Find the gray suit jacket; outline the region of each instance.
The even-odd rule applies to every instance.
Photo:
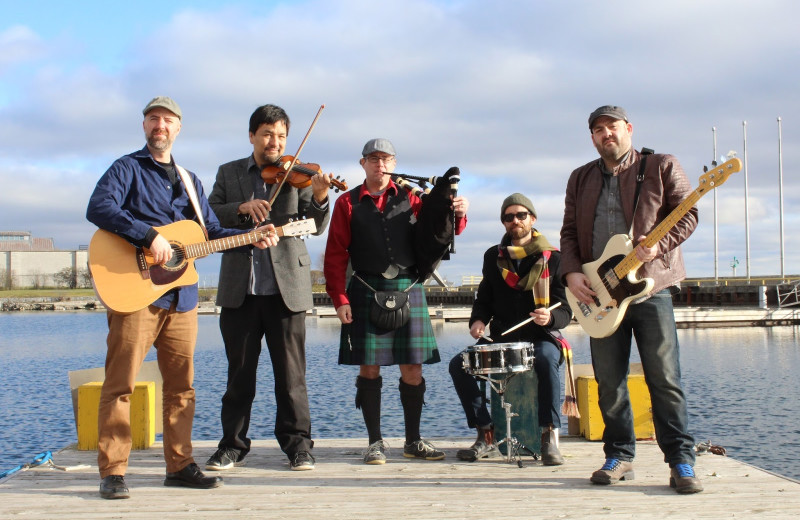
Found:
[[[280,293],[287,308],[293,312],[307,311],[313,307],[310,271],[311,259],[304,241],[297,237],[282,237],[277,246],[269,249],[273,268]],[[220,165],[212,191],[208,198],[209,204],[217,216],[222,226],[247,230],[252,229],[252,222],[241,223],[237,210],[241,203],[252,199],[254,195],[252,179],[247,175],[248,157]],[[220,270],[219,283],[216,302],[218,306],[235,308],[242,305],[248,289],[252,257],[251,248],[237,248],[223,253]],[[277,226],[285,224],[291,219],[305,217],[314,219],[317,227],[316,235],[323,233],[328,223],[330,215],[328,203],[323,210],[312,202],[312,187],[297,189],[286,184],[282,187],[270,213],[271,221]]]

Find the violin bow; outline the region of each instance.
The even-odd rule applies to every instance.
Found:
[[[305,136],[301,142],[295,155],[289,166],[286,170],[286,174],[278,185],[269,201],[270,206],[273,204],[283,186],[296,163],[301,152],[305,144],[317,122],[317,121],[326,105],[322,104],[312,122]]]

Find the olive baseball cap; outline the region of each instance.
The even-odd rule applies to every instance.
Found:
[[[176,102],[170,98],[165,96],[157,96],[150,101],[143,110],[143,115],[145,115],[151,110],[158,107],[166,109],[175,114],[180,119],[182,119],[182,113],[180,108]]]
[[[595,121],[602,116],[607,116],[619,120],[624,120],[626,123],[629,122],[626,111],[622,107],[609,105],[605,105],[598,108],[590,114],[588,121],[590,130],[592,129]]]

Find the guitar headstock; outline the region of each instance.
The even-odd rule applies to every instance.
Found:
[[[286,224],[275,229],[279,237],[301,236],[313,234],[317,230],[315,221],[312,219],[300,219]]]
[[[702,175],[699,180],[697,192],[701,193],[716,188],[725,182],[730,175],[741,170],[743,165],[741,160],[737,158],[732,158],[724,163],[714,167]]]

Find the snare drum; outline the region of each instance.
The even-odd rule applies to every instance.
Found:
[[[532,369],[534,360],[534,351],[532,343],[524,342],[516,342],[514,343],[499,343],[474,345],[466,348],[462,355],[464,370],[471,375],[480,375],[510,373],[522,372]]]

